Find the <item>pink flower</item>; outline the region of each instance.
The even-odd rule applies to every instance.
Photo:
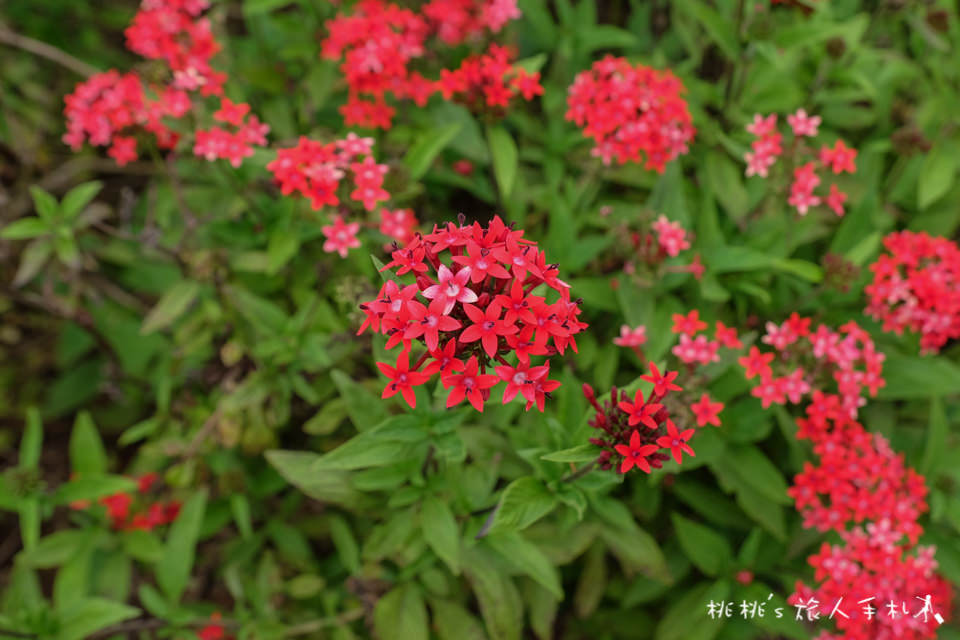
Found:
[[[643,345],[647,341],[646,332],[646,326],[640,325],[635,328],[631,328],[625,324],[621,326],[619,337],[612,339],[615,345],[627,347],[635,347]]]
[[[817,135],[818,128],[821,122],[821,116],[808,116],[805,110],[801,108],[794,114],[786,116],[788,123],[792,129],[795,136],[804,136],[813,137]]]
[[[424,297],[433,300],[440,300],[443,305],[443,315],[449,314],[457,302],[465,303],[472,303],[478,300],[477,293],[467,286],[471,275],[471,267],[462,267],[455,275],[445,264],[441,264],[438,271],[438,284],[427,287],[422,293]]]
[[[337,252],[342,258],[346,257],[349,249],[359,247],[361,242],[355,237],[360,227],[358,222],[345,223],[341,216],[335,216],[333,225],[328,225],[321,228],[322,232],[327,239],[324,243],[323,250],[328,253]]]

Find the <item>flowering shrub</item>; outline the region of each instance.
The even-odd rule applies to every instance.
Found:
[[[958,131],[953,119],[959,10],[952,2],[580,2],[533,0],[337,0],[144,0],[132,3],[50,2],[5,2],[0,15],[0,267],[0,493],[0,636],[26,640],[375,638],[379,640],[646,638],[650,640],[891,639],[956,640],[960,516],[960,353]]]

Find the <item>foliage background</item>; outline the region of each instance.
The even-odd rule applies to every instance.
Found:
[[[935,543],[942,573],[960,586],[960,441],[960,346],[952,343],[937,357],[919,357],[916,337],[887,335],[862,315],[866,268],[844,293],[824,278],[822,256],[831,251],[864,268],[876,257],[884,233],[906,227],[956,239],[960,218],[957,115],[960,33],[957,2],[900,0],[819,2],[814,11],[739,1],[609,2],[520,0],[523,18],[508,25],[505,36],[544,75],[545,96],[510,112],[502,126],[510,140],[491,149],[487,125],[447,102],[400,109],[394,128],[377,134],[376,157],[392,166],[386,185],[394,206],[412,207],[427,227],[462,213],[475,220],[499,211],[535,237],[584,301],[589,330],[558,372],[563,383],[543,415],[491,403],[484,415],[419,408],[411,421],[397,402],[378,400],[381,384],[373,364],[383,342],[354,336],[358,303],[372,297],[380,283],[368,254],[384,256],[373,234],[345,260],[322,252],[318,220],[271,188],[262,151],[239,170],[186,157],[144,160],[120,169],[89,150],[73,155],[63,143],[62,98],[80,77],[49,61],[0,43],[0,226],[34,213],[30,184],[58,196],[94,178],[103,184],[69,234],[78,258],[72,267],[55,258],[16,278],[29,260],[22,241],[0,240],[0,609],[4,626],[63,639],[81,638],[139,613],[182,631],[217,609],[246,637],[436,637],[808,638],[814,631],[791,620],[710,622],[706,601],[787,595],[824,537],[803,529],[783,490],[811,453],[794,439],[787,411],[763,411],[729,360],[709,367],[710,393],[725,403],[723,428],[696,434],[696,459],[651,475],[592,474],[574,484],[559,482],[570,467],[541,457],[579,444],[590,434],[580,384],[628,386],[644,371],[635,355],[610,343],[622,323],[648,326],[647,356],[659,362],[671,347],[670,315],[688,309],[742,328],[758,328],[795,310],[836,326],[852,317],[868,328],[886,357],[886,387],[860,413],[867,428],[885,434],[928,479],[931,510],[924,542]],[[247,100],[271,127],[273,141],[342,136],[343,85],[336,64],[317,57],[333,5],[312,0],[245,0],[216,2],[212,12],[235,99]],[[566,90],[574,75],[607,51],[675,71],[684,81],[698,134],[693,148],[659,176],[635,166],[601,168],[564,114]],[[847,216],[794,218],[783,197],[767,197],[767,182],[743,178],[744,124],[756,113],[791,112],[800,106],[823,117],[823,129],[843,137],[860,151]],[[121,36],[137,4],[8,0],[0,9],[0,29],[46,42],[101,70],[136,65]],[[84,468],[109,473],[96,491],[122,486],[116,475],[160,470],[170,493],[186,501],[183,515],[169,532],[121,535],[63,506],[88,488],[68,483],[71,472]],[[615,257],[626,253],[616,225],[650,218],[660,212],[690,228],[707,270],[702,282],[677,273],[645,287],[621,272]],[[509,484],[518,509],[481,542],[474,537]],[[312,462],[358,434],[355,453]],[[477,168],[468,179],[451,168],[464,157]],[[743,568],[757,576],[749,587],[732,579]],[[937,637],[960,638],[952,623]]]

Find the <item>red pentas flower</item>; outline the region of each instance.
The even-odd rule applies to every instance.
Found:
[[[799,613],[806,611],[807,619],[819,618],[825,621],[836,606],[840,612],[829,616],[838,633],[823,631],[817,640],[885,640],[889,639],[928,640],[936,639],[940,626],[950,618],[952,591],[949,582],[935,572],[938,565],[934,557],[935,547],[904,545],[899,539],[903,536],[894,529],[892,519],[886,519],[842,532],[840,544],[823,544],[819,551],[809,558],[809,563],[815,570],[815,580],[821,583],[813,589],[799,580],[788,601]]]
[[[888,234],[882,242],[886,251],[870,267],[874,280],[864,288],[869,299],[865,313],[883,322],[883,330],[901,333],[906,329],[919,333],[921,349],[927,353],[936,352],[950,340],[960,338],[960,248],[953,242],[945,238],[931,236],[924,232],[901,231]]]
[[[98,503],[105,507],[107,518],[112,529],[125,531],[138,530],[148,531],[160,526],[172,523],[179,514],[181,504],[174,500],[151,500],[150,496],[158,486],[159,480],[157,473],[150,472],[137,477],[137,494],[119,493],[99,498]],[[90,508],[90,502],[85,500],[71,503],[71,508],[81,510]]]
[[[603,469],[613,468],[615,464],[622,474],[635,467],[648,473],[661,466],[671,455],[680,464],[684,453],[694,457],[694,452],[688,443],[695,430],[691,428],[679,429],[672,418],[669,406],[678,407],[685,403],[672,392],[682,391],[681,387],[673,382],[679,373],[667,371],[661,373],[655,364],[650,364],[651,373],[640,378],[654,384],[648,398],[638,389],[631,398],[624,390],[612,389],[609,398],[600,403],[589,385],[583,384],[583,393],[596,412],[588,423],[601,433],[588,441],[602,449],[596,463]],[[690,424],[684,413],[684,423]]]
[[[87,142],[95,146],[109,147],[108,153],[120,166],[137,159],[137,134],[149,135],[160,149],[172,149],[178,141],[178,135],[164,123],[165,118],[180,118],[190,106],[190,99],[184,92],[174,89],[160,90],[154,87],[151,92],[157,96],[152,98],[136,73],[121,74],[113,70],[92,76],[77,85],[73,93],[65,97],[66,133],[62,140],[76,152]]]
[[[209,20],[200,15],[210,6],[208,0],[143,0],[140,9],[125,32],[128,48],[146,58],[163,60],[174,74],[174,86],[181,89],[192,90],[200,89],[204,95],[219,95],[226,76],[212,69],[210,61],[220,48],[212,33]]]
[[[576,352],[575,335],[588,326],[579,320],[580,300],[570,300],[569,285],[559,279],[558,265],[550,264],[535,243],[496,216],[486,225],[466,224],[462,215],[459,224],[449,223],[425,235],[417,234],[403,247],[397,246],[384,270],[396,270],[397,276],[404,276],[412,283],[403,285],[392,279],[385,282],[376,299],[360,306],[366,317],[357,334],[363,333],[368,327],[388,337],[386,348],[402,347],[396,367],[378,362],[378,366],[391,380],[384,392],[384,398],[400,392],[411,407],[417,402],[412,388],[427,381],[438,372],[443,387],[449,389],[448,407],[459,403],[465,398],[480,412],[493,387],[504,381],[503,403],[522,395],[528,410],[534,406],[542,411],[546,397],[561,384],[549,378],[551,355],[563,354],[568,346]],[[425,347],[410,366],[415,341]],[[535,364],[533,358],[546,357],[542,364]]]
[[[511,48],[491,44],[487,53],[479,55],[470,56],[463,60],[459,68],[452,70],[442,70],[437,86],[444,99],[459,102],[475,113],[484,113],[492,110],[500,115],[512,99],[519,96],[526,100],[530,100],[544,92],[539,82],[539,72],[529,72],[520,67],[510,63],[515,54]]]
[[[786,117],[794,138],[787,148],[788,159],[794,168],[787,202],[796,209],[799,215],[806,215],[810,209],[824,203],[838,216],[844,216],[843,206],[848,196],[837,188],[837,184],[831,184],[827,196],[814,193],[823,181],[817,171],[826,169],[838,174],[845,171],[851,173],[856,171],[855,161],[857,151],[848,147],[842,140],[837,140],[832,148],[825,145],[817,151],[807,145],[804,139],[816,137],[821,120],[820,116],[809,116],[803,108]],[[762,115],[755,114],[753,121],[745,127],[755,138],[751,144],[751,151],[745,153],[744,159],[747,165],[745,172],[747,177],[756,176],[767,178],[778,157],[784,153],[783,136],[777,129],[777,114]]]
[[[669,161],[686,152],[695,132],[686,102],[682,96],[685,90],[679,79],[668,70],[660,71],[641,65],[633,65],[625,59],[608,56],[592,65],[591,69],[578,74],[569,89],[567,118],[583,128],[584,135],[593,139],[595,143],[592,153],[608,164],[613,160],[620,164],[643,161],[646,168],[662,172]]]
[[[388,169],[386,165],[377,164],[372,155],[373,138],[361,138],[351,133],[344,139],[324,144],[302,136],[295,147],[279,149],[276,158],[267,165],[284,195],[297,193],[309,199],[312,208],[317,211],[326,205],[337,206],[341,201],[340,189],[343,178],[350,172],[354,188],[349,194],[350,198],[363,204],[365,210],[372,211],[378,202],[386,201],[390,196],[382,187],[384,176]]]
[[[380,0],[363,0],[354,5],[348,13],[342,13],[327,22],[328,36],[322,44],[322,57],[329,59],[343,59],[341,67],[349,89],[347,102],[341,108],[346,124],[368,127],[390,128],[395,110],[386,100],[411,100],[422,107],[432,95],[441,89],[439,83],[409,68],[412,62],[424,56],[429,38],[436,35],[446,44],[453,45],[468,40],[478,40],[485,31],[498,32],[506,22],[520,16],[515,0],[432,0],[423,6],[420,13]],[[517,90],[526,95],[536,90],[527,77],[517,73],[510,81],[519,83]],[[492,89],[492,94],[498,101],[503,93]]]
[[[253,147],[266,145],[266,136],[270,129],[269,125],[260,122],[257,116],[250,114],[250,106],[245,103],[234,103],[223,96],[220,101],[220,109],[213,114],[214,120],[229,125],[226,127],[214,126],[209,129],[200,129],[195,132],[194,154],[207,160],[228,159],[233,167],[239,167],[245,159],[253,155],[254,151]]]

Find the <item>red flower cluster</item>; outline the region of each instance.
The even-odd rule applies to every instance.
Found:
[[[678,429],[665,402],[670,392],[683,390],[673,382],[679,373],[666,371],[662,375],[655,365],[651,364],[651,374],[640,377],[654,385],[651,395],[646,399],[639,388],[632,398],[623,390],[612,389],[609,398],[601,404],[588,384],[583,384],[583,393],[595,410],[595,415],[588,421],[592,427],[603,432],[600,436],[590,438],[589,442],[603,449],[596,461],[601,469],[611,469],[617,460],[619,473],[624,473],[635,467],[649,473],[654,468],[662,468],[662,464],[672,456],[678,464],[682,462],[682,454],[695,455],[688,442],[695,432],[694,428]],[[694,413],[699,426],[704,426],[708,420],[717,427],[720,423],[716,415],[723,405],[711,402],[705,393]]]
[[[760,340],[775,349],[777,353],[763,352],[753,345],[748,354],[738,359],[739,364],[744,367],[746,378],[760,377],[751,394],[760,399],[764,408],[772,404],[798,403],[815,388],[812,398],[815,403],[827,402],[826,396],[819,392],[833,382],[840,395],[834,397],[841,410],[851,419],[856,417],[859,407],[867,403],[862,395],[865,389],[872,397],[885,383],[881,375],[884,354],[877,351],[870,335],[851,320],[836,331],[820,324],[815,332],[810,330],[811,320],[794,313],[781,326],[768,321],[765,334]]]
[[[815,640],[922,640],[935,638],[942,621],[950,616],[952,590],[948,582],[935,572],[937,565],[933,547],[906,547],[896,542],[902,537],[888,518],[876,523],[841,533],[842,544],[825,544],[808,560],[816,572],[814,578],[822,583],[815,589],[798,582],[788,602],[811,615],[815,610],[825,617],[838,602],[840,612],[832,616],[839,633],[821,632]]]
[[[666,216],[662,214],[647,228],[646,232],[624,229],[621,237],[629,237],[632,247],[636,252],[637,261],[631,260],[626,261],[623,266],[624,273],[631,274],[637,273],[639,267],[646,267],[646,272],[653,277],[659,277],[662,273],[691,272],[698,281],[705,272],[698,253],[694,255],[690,265],[666,265],[665,261],[669,258],[676,257],[691,247],[686,231],[679,222],[669,220]]]
[[[354,190],[350,193],[350,198],[363,204],[367,211],[372,211],[378,203],[388,199],[389,195],[382,187],[384,176],[388,170],[386,165],[377,164],[372,155],[373,138],[361,138],[350,132],[346,138],[325,144],[302,136],[295,147],[279,149],[276,158],[267,165],[267,169],[272,172],[284,196],[296,192],[309,199],[313,209],[318,210],[327,205],[336,206],[341,202],[337,192],[348,169],[352,174]]]
[[[879,522],[885,518],[892,518],[894,531],[907,536],[914,544],[922,531],[917,519],[927,508],[925,500],[927,489],[922,476],[904,465],[904,454],[896,454],[882,435],[869,432],[845,414],[834,396],[825,396],[807,407],[807,418],[798,419],[798,438],[810,438],[814,444],[814,452],[819,458],[816,465],[807,462],[788,491],[804,519],[804,527],[825,530],[843,531],[848,523]]]
[[[952,589],[935,571],[934,548],[915,546],[923,530],[917,519],[927,510],[925,479],[904,464],[903,454],[896,454],[883,436],[868,432],[845,413],[837,396],[819,393],[807,410],[807,418],[798,419],[798,438],[811,438],[818,460],[816,464],[807,463],[788,490],[803,518],[804,527],[839,531],[843,544],[823,544],[820,551],[808,559],[820,584],[815,590],[798,581],[789,602],[797,606],[841,601],[851,603],[844,616],[833,616],[842,635],[822,633],[823,640],[894,638],[934,638],[939,624],[931,612],[926,616],[914,615],[921,607],[921,602],[928,594],[939,615],[948,616]],[[910,611],[901,611],[900,603],[909,603]]]
[[[412,61],[423,56],[427,39],[435,35],[448,44],[458,44],[467,39],[477,39],[486,28],[496,32],[508,21],[519,16],[515,0],[433,0],[423,6],[421,14],[381,0],[362,0],[353,7],[351,14],[341,14],[326,23],[329,35],[322,44],[322,57],[333,60],[344,58],[341,67],[349,88],[348,100],[341,108],[346,124],[368,127],[390,128],[395,109],[386,102],[387,96],[399,100],[410,99],[420,106],[424,105],[432,94],[439,90],[438,83],[409,68]]]
[[[883,321],[883,329],[900,334],[906,328],[919,333],[922,351],[929,353],[936,352],[949,340],[960,338],[960,250],[955,243],[945,238],[931,236],[923,232],[902,231],[889,234],[884,239],[883,244],[888,253],[880,256],[870,267],[874,280],[864,288],[869,298],[866,313],[876,319]]]
[[[165,149],[174,148],[179,136],[163,123],[163,117],[179,118],[183,116],[191,106],[190,97],[183,91],[171,88],[162,91],[154,89],[158,96],[155,100],[147,98],[141,79],[134,73],[121,74],[112,70],[92,76],[77,85],[73,93],[65,97],[66,133],[62,140],[77,152],[86,141],[95,146],[109,146],[108,154],[121,166],[138,158],[136,133],[142,131],[152,134],[158,147]]]
[[[165,84],[149,87],[150,97],[140,76],[133,72],[122,74],[114,70],[95,75],[77,85],[73,93],[65,97],[66,134],[62,140],[78,151],[86,140],[95,146],[110,146],[108,153],[120,166],[138,158],[136,133],[143,132],[151,134],[160,149],[173,149],[181,138],[163,120],[182,118],[196,106],[190,92],[198,92],[203,96],[222,96],[227,75],[213,70],[209,62],[220,47],[213,37],[208,20],[199,16],[208,6],[207,0],[143,0],[139,11],[126,31],[128,49],[148,58],[164,60],[172,75]],[[254,152],[252,147],[265,145],[269,127],[249,113],[250,106],[221,97],[220,110],[214,113],[214,120],[232,125],[233,131],[218,126],[197,131],[193,147],[194,154],[211,160],[227,158],[236,167]]]
[[[831,184],[828,194],[822,197],[813,193],[822,182],[817,169],[830,169],[835,175],[844,172],[854,173],[857,151],[846,146],[842,140],[837,140],[833,148],[825,145],[820,148],[816,161],[804,160],[815,152],[801,143],[804,137],[816,137],[821,120],[819,116],[808,116],[804,109],[799,109],[796,113],[786,116],[794,137],[787,154],[794,165],[793,176],[788,203],[796,208],[800,215],[806,215],[810,208],[824,203],[838,216],[843,216],[847,194],[838,190],[836,184]],[[777,129],[777,114],[771,114],[766,117],[756,114],[753,121],[745,127],[755,138],[744,158],[747,164],[746,177],[755,175],[765,178],[769,176],[769,170],[783,152],[782,135]]]
[[[194,154],[210,161],[218,159],[228,159],[233,167],[239,167],[244,159],[253,155],[253,146],[266,146],[266,135],[269,131],[269,126],[260,122],[256,115],[248,115],[251,107],[244,103],[234,103],[224,96],[221,100],[221,108],[213,114],[214,119],[232,126],[234,131],[217,126],[210,129],[197,131],[194,146]]]
[[[100,498],[99,503],[106,507],[107,516],[113,529],[126,531],[137,530],[149,531],[156,527],[172,523],[179,514],[181,504],[177,501],[147,501],[146,497],[156,485],[158,481],[158,474],[150,472],[137,478],[140,500],[128,493],[120,493]],[[74,509],[87,509],[90,505],[88,501],[76,501],[69,506]]]
[[[660,71],[641,65],[632,65],[626,59],[609,56],[594,63],[591,69],[578,74],[569,89],[567,118],[583,128],[584,135],[593,138],[595,145],[592,153],[608,165],[613,159],[620,163],[645,161],[645,167],[662,173],[667,162],[686,152],[695,132],[686,102],[681,95],[685,90],[679,79],[668,70]]]
[[[412,209],[399,209],[391,211],[385,208],[381,209],[379,231],[400,245],[405,245],[413,240],[419,223],[415,213]],[[389,245],[387,247],[389,251]]]
[[[360,305],[367,317],[357,333],[362,334],[368,327],[389,337],[386,348],[402,347],[395,366],[377,362],[378,369],[391,379],[382,393],[384,398],[400,393],[412,408],[416,403],[414,388],[438,374],[444,387],[450,389],[447,406],[457,405],[465,398],[480,412],[493,386],[505,381],[504,404],[521,394],[528,410],[535,405],[542,412],[545,398],[561,383],[548,379],[550,360],[535,366],[530,357],[563,354],[568,346],[576,351],[575,335],[588,325],[578,320],[580,302],[569,299],[569,285],[559,279],[558,265],[550,264],[534,242],[523,238],[523,232],[506,225],[496,215],[487,226],[465,225],[462,215],[459,226],[451,223],[424,236],[417,234],[410,243],[392,252],[392,259],[383,269],[396,269],[397,276],[412,275],[414,282],[405,286],[391,279],[383,285],[376,300]],[[414,339],[427,347],[411,368],[409,359]],[[560,294],[553,302],[533,293],[541,285]],[[517,359],[515,365],[506,359],[512,355]]]
[[[463,104],[473,112],[482,112],[487,108],[505,108],[514,96],[521,95],[526,100],[531,100],[537,95],[542,95],[543,89],[539,82],[540,74],[537,72],[531,73],[520,67],[510,64],[514,54],[510,48],[491,44],[487,54],[471,56],[462,61],[461,66],[455,70],[441,70],[441,78],[437,84],[445,100],[453,99]]]
[[[159,59],[164,61],[174,75],[174,87],[191,91],[199,89],[204,96],[220,94],[227,75],[214,70],[210,65],[210,60],[221,48],[213,36],[209,20],[200,16],[209,6],[208,0],[143,0],[140,9],[125,32],[128,49],[148,59]]]

